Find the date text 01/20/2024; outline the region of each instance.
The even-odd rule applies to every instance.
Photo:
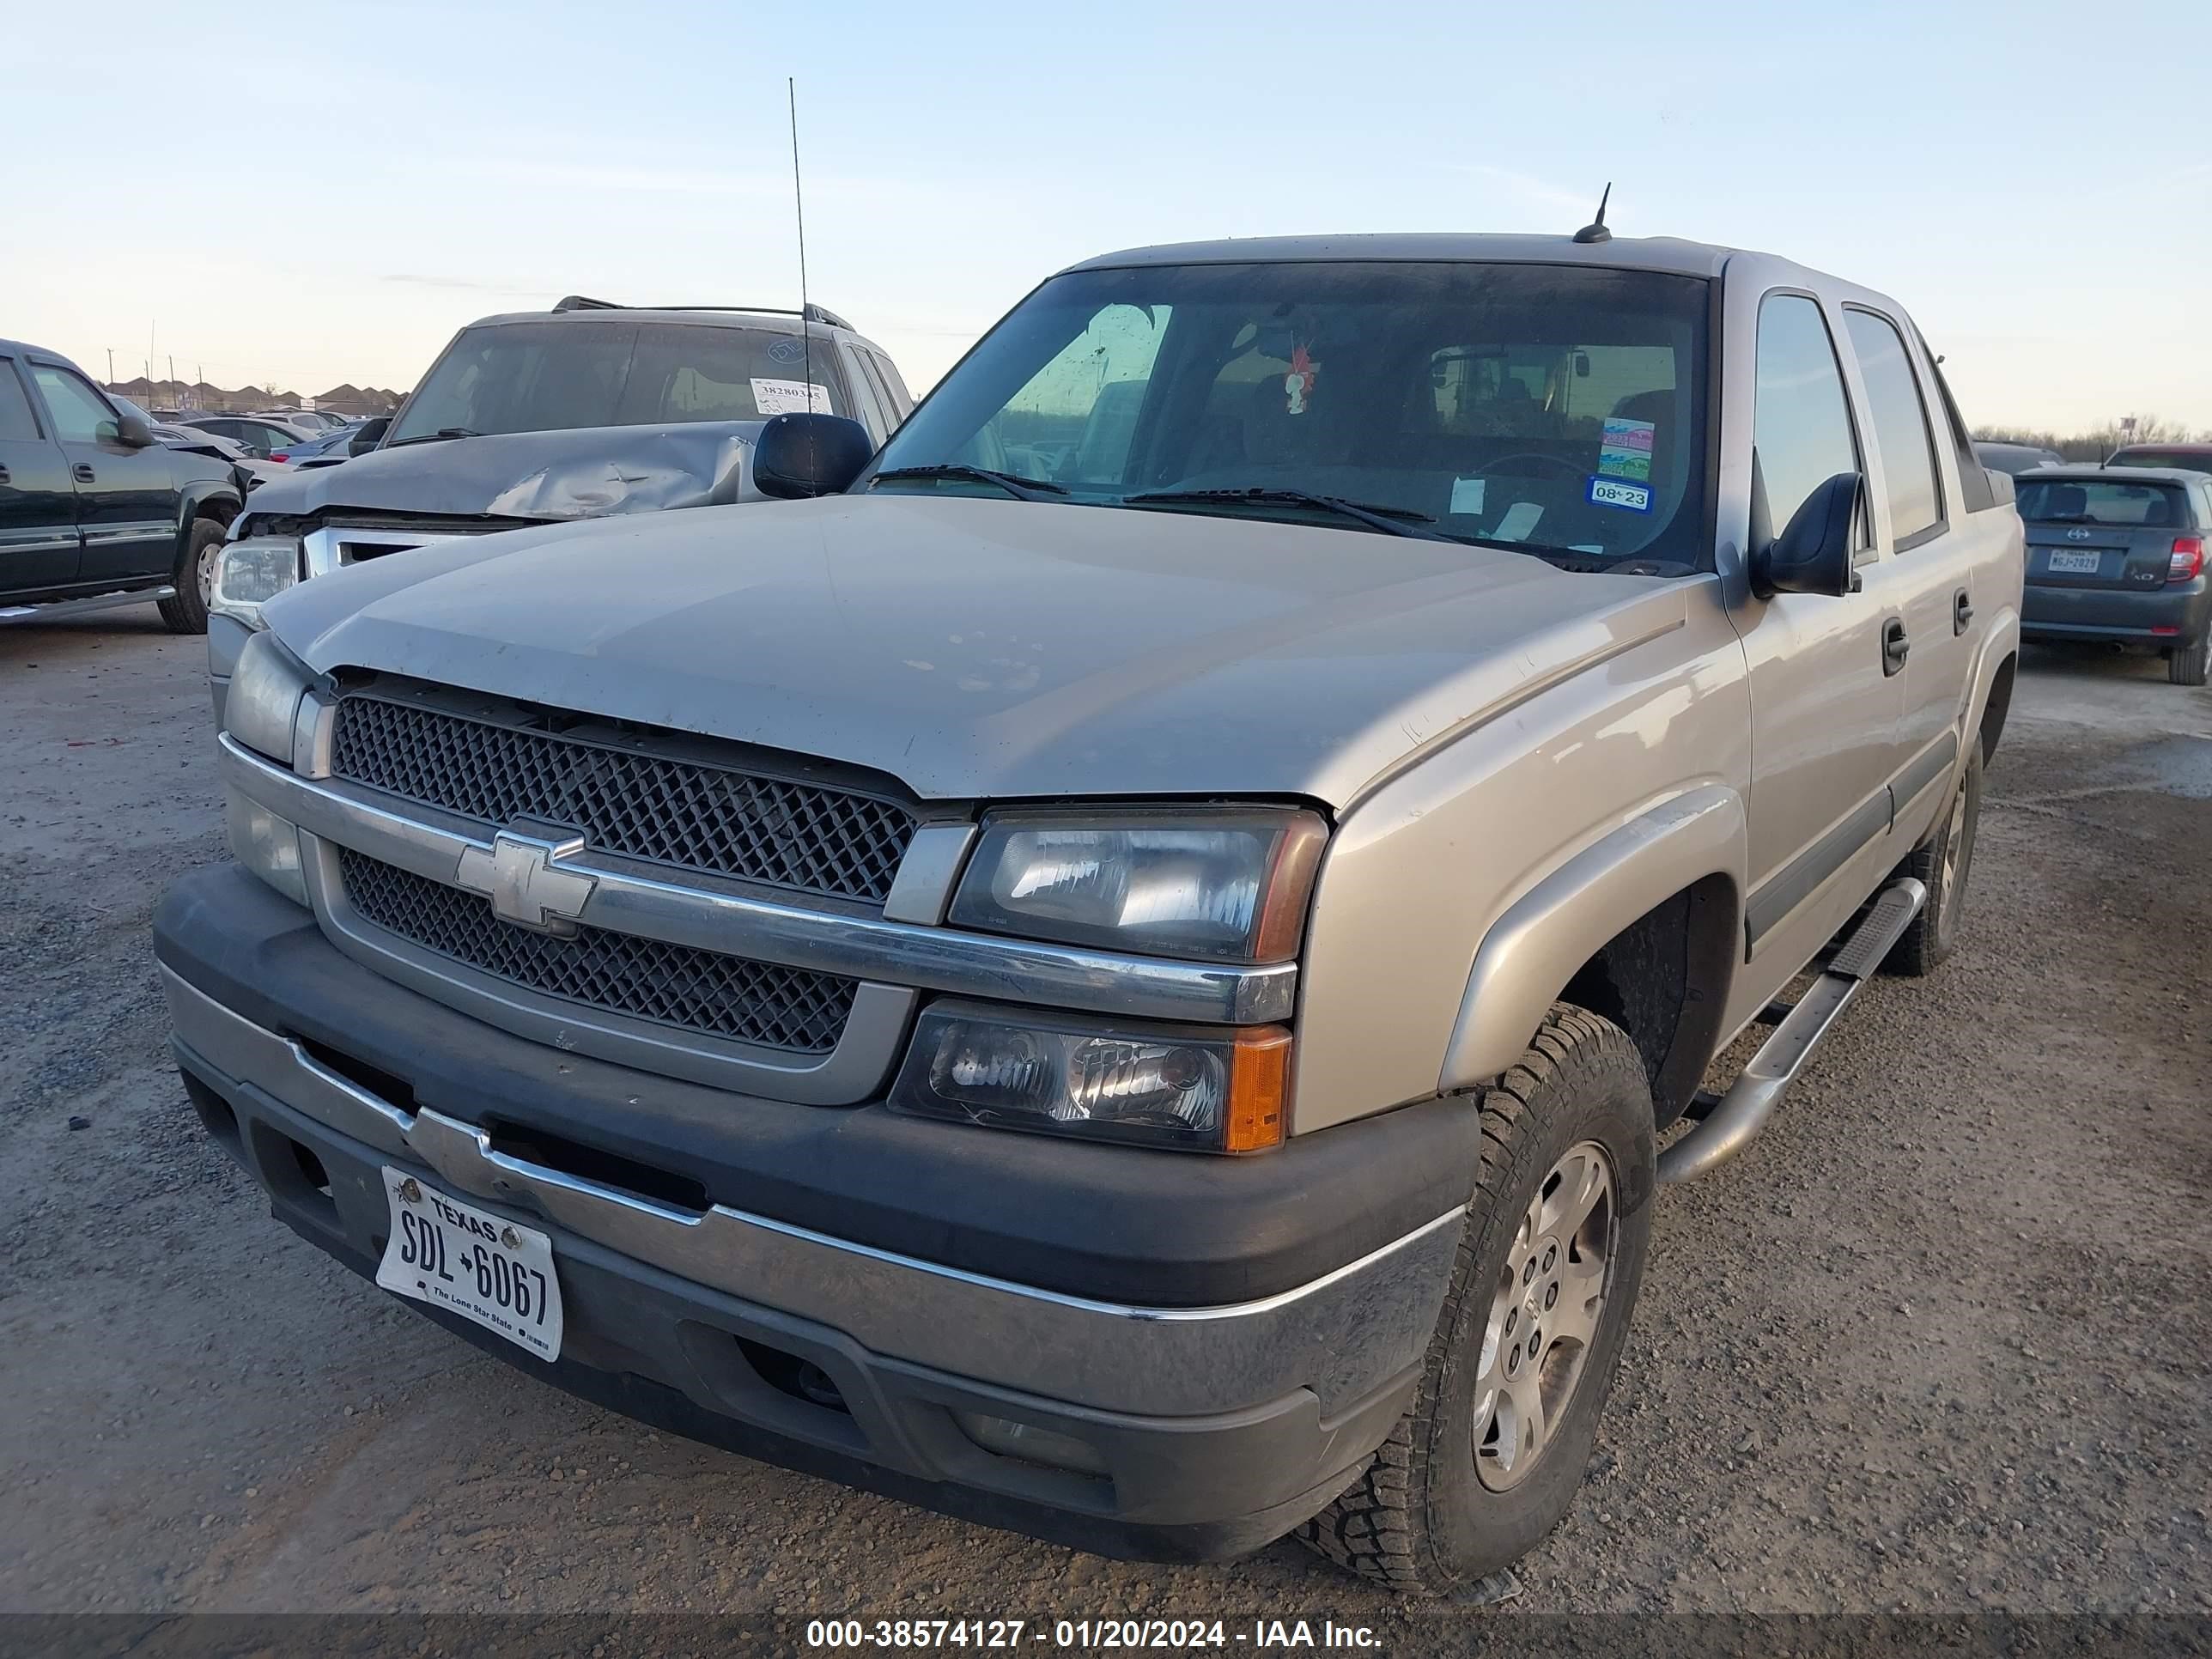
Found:
[[[1048,1643],[1055,1649],[1144,1649],[1170,1650],[1243,1647],[1257,1650],[1310,1649],[1371,1650],[1380,1644],[1370,1627],[1297,1620],[1254,1620],[1243,1627],[1221,1620],[1079,1620],[915,1619],[866,1621],[851,1619],[809,1621],[804,1638],[809,1649],[908,1648],[968,1648],[1018,1650],[1034,1643]]]

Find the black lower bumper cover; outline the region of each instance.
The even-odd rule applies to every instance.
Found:
[[[1474,1115],[1445,1102],[1321,1134],[1261,1159],[1234,1161],[1076,1146],[901,1120],[877,1108],[822,1109],[748,1100],[553,1053],[483,1026],[366,971],[334,951],[306,915],[233,866],[198,872],[176,883],[156,912],[157,956],[183,981],[264,1027],[325,1044],[440,1111],[598,1139],[623,1156],[706,1173],[713,1200],[805,1226],[834,1213],[842,1237],[1012,1280],[1102,1299],[1203,1307],[1273,1295],[1377,1249],[1452,1207],[1474,1157]],[[568,1328],[562,1359],[550,1366],[454,1315],[420,1310],[466,1340],[567,1391],[686,1437],[947,1513],[1102,1553],[1134,1559],[1212,1559],[1243,1553],[1278,1538],[1342,1489],[1406,1407],[1416,1377],[1407,1372],[1324,1416],[1310,1389],[1201,1418],[1130,1416],[1015,1392],[876,1353],[834,1328],[724,1294],[555,1229]],[[179,1045],[185,1082],[203,1120],[267,1188],[276,1216],[354,1271],[373,1279],[388,1224],[378,1153]],[[1000,1417],[1081,1441],[1099,1454],[1098,1473],[1051,1468],[986,1450],[958,1425],[968,1412]],[[545,1217],[514,1211],[515,1221],[544,1229]]]

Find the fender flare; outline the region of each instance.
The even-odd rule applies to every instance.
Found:
[[[1711,876],[1726,876],[1741,896],[1747,854],[1747,821],[1742,799],[1734,788],[1711,783],[1687,791],[1650,809],[1569,858],[1528,889],[1492,924],[1476,951],[1455,1024],[1446,1048],[1438,1086],[1441,1094],[1469,1089],[1500,1074],[1519,1059],[1548,1009],[1579,969],[1630,924],[1662,902]],[[1731,963],[1741,958],[1741,924],[1730,924]]]
[[[177,533],[180,552],[193,520],[203,515],[203,508],[211,507],[219,509],[219,516],[225,524],[230,523],[242,509],[243,495],[230,481],[218,478],[200,478],[189,481],[179,489]]]
[[[2018,611],[2008,605],[1988,629],[1974,667],[1960,732],[1961,746],[1977,738],[1987,714],[1990,698],[1998,669],[2008,658],[2017,659],[2021,646],[2021,620]]]

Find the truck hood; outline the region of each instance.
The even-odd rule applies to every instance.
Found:
[[[1124,795],[1302,796],[1340,807],[1407,758],[1575,672],[1684,624],[1692,581],[1565,573],[1526,555],[1382,534],[1177,513],[885,493],[529,529],[445,542],[356,565],[296,586],[266,607],[270,628],[317,671],[360,666],[873,768],[934,799]]]
[[[587,428],[488,435],[381,447],[335,466],[301,469],[265,483],[254,492],[253,513],[307,516],[350,511],[447,518],[478,516],[551,521],[758,499],[750,483],[750,446],[764,422],[747,421]]]

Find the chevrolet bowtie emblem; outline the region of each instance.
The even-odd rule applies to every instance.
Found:
[[[489,848],[471,845],[460,854],[455,877],[458,884],[488,898],[496,916],[531,930],[566,936],[575,934],[577,920],[597,883],[594,876],[558,867],[556,860],[580,852],[584,844],[580,836],[554,840],[512,829],[500,830]]]

